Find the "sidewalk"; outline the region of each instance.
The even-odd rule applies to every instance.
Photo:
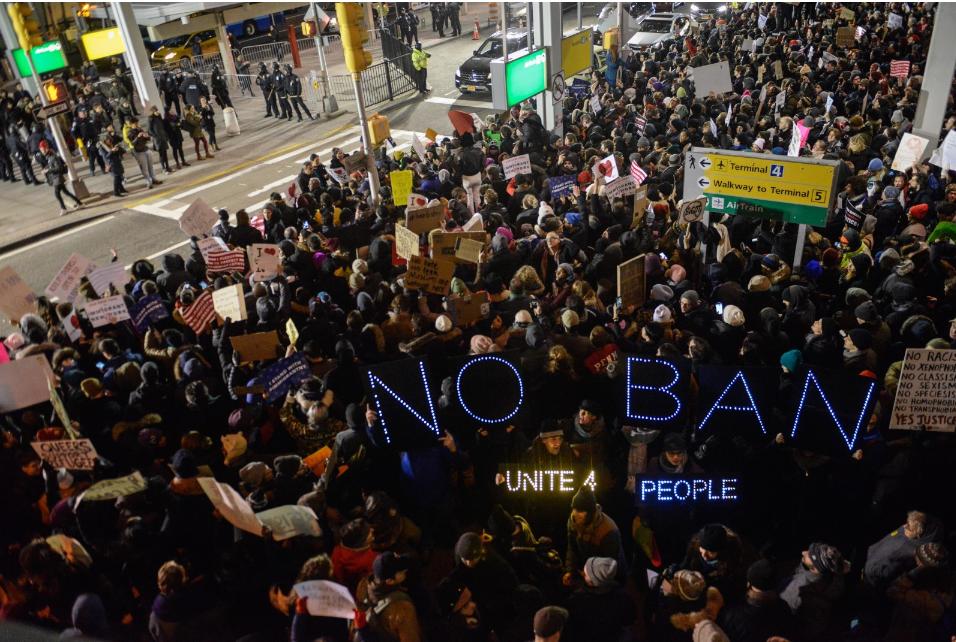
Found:
[[[189,167],[165,176],[161,171],[157,153],[152,154],[158,179],[164,183],[148,190],[132,155],[127,153],[124,163],[128,195],[120,198],[112,196],[112,175],[99,173],[91,177],[87,161],[78,155],[73,158],[74,166],[90,193],[83,208],[59,217],[59,208],[48,185],[27,186],[22,183],[5,184],[3,190],[6,207],[0,210],[0,254],[41,239],[47,238],[123,209],[133,207],[141,201],[169,188],[182,189],[202,184],[248,158],[243,152],[262,153],[305,135],[322,136],[317,132],[310,135],[308,127],[328,129],[354,120],[354,114],[348,110],[350,103],[340,102],[340,113],[331,119],[324,117],[314,123],[281,122],[263,118],[265,104],[257,87],[255,96],[243,95],[237,90],[231,90],[230,95],[240,120],[242,132],[238,137],[227,137],[222,126],[216,131],[222,151],[214,154],[214,158],[197,163],[188,140],[184,146]],[[479,18],[483,39],[496,28],[488,25],[488,7],[483,3],[467,14],[461,13],[462,36],[441,38],[431,32],[430,18],[419,34],[424,49],[432,49],[463,38],[471,38],[475,16]],[[312,69],[318,70],[318,56],[314,50],[302,56],[303,67],[294,70],[304,81]],[[329,75],[344,75],[348,73],[343,61],[328,64]],[[381,62],[380,46],[379,53],[374,62]],[[315,112],[315,105],[309,101],[309,107]]]

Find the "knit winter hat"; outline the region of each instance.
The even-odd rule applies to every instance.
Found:
[[[446,333],[452,330],[453,326],[451,319],[446,315],[439,315],[435,321],[435,329],[440,333]]]
[[[931,542],[922,544],[916,549],[916,557],[922,566],[934,568],[947,567],[949,564],[949,552],[942,544]]]
[[[586,560],[584,570],[591,582],[596,587],[602,587],[614,584],[618,566],[616,560],[606,557],[591,557]]]
[[[799,350],[794,349],[783,353],[780,357],[780,365],[786,368],[790,372],[795,372],[802,362],[803,356]]]
[[[693,305],[697,306],[700,302],[700,298],[698,293],[694,290],[688,290],[683,293],[680,298],[688,301]]]
[[[849,337],[858,350],[867,350],[872,346],[873,340],[872,334],[868,330],[861,328],[854,328],[849,331]]]
[[[850,568],[850,563],[846,561],[838,549],[831,545],[823,543],[815,542],[808,547],[808,554],[814,567],[821,573],[838,574],[845,574],[849,572]]]
[[[653,317],[653,321],[659,323],[666,323],[672,321],[672,312],[666,305],[662,304],[654,308]]]
[[[589,485],[584,485],[576,492],[572,499],[571,505],[572,509],[582,512],[592,513],[596,510],[597,504],[593,491]]]
[[[875,304],[871,301],[866,301],[856,307],[854,311],[855,317],[869,323],[878,323],[882,320]]]
[[[739,327],[744,325],[745,321],[745,317],[743,312],[739,307],[732,305],[727,305],[724,309],[722,317],[724,322],[733,327]]]
[[[535,635],[544,638],[550,637],[562,631],[569,617],[569,613],[566,609],[556,606],[547,606],[538,610],[535,614],[533,621],[533,631]]]
[[[755,275],[748,283],[747,289],[751,292],[765,292],[770,290],[771,286],[771,281],[767,276],[761,275]]]
[[[239,472],[239,478],[241,483],[246,487],[250,489],[254,489],[260,487],[265,481],[271,470],[268,465],[260,461],[247,463]]]
[[[490,337],[483,335],[474,335],[470,341],[471,352],[475,354],[484,354],[490,352],[495,345]]]
[[[655,284],[650,291],[650,299],[656,301],[670,301],[674,296],[674,292],[669,286],[661,284]]]

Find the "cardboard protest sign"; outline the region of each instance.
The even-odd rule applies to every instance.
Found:
[[[458,240],[463,238],[479,242],[484,246],[486,235],[485,231],[474,231],[472,232],[449,232],[445,233],[439,232],[432,233],[429,237],[429,242],[431,250],[431,258],[438,260],[449,261],[453,263],[461,263],[466,261],[457,255]]]
[[[893,170],[904,172],[910,169],[920,161],[929,142],[930,141],[926,138],[906,132],[903,136],[898,147],[891,166]]]
[[[855,13],[853,9],[845,7],[839,9],[838,18],[844,20],[851,22],[855,21]]]
[[[389,173],[392,190],[392,199],[395,204],[400,206],[402,203],[406,203],[409,195],[412,191],[413,185],[413,172],[410,170],[396,170]]]
[[[81,278],[90,274],[95,268],[94,262],[74,252],[43,292],[51,299],[73,302],[76,297]]]
[[[632,175],[628,174],[616,179],[608,183],[605,187],[604,195],[609,199],[618,198],[635,194],[637,190],[638,186],[635,179]]]
[[[417,234],[422,234],[427,233],[434,229],[442,227],[442,224],[445,218],[445,206],[439,203],[431,206],[414,209],[410,209],[406,208],[406,214],[405,227],[409,230]]]
[[[36,441],[31,443],[32,448],[43,461],[49,464],[55,469],[64,468],[68,470],[93,470],[97,456],[94,446],[89,439],[65,439],[50,441]]]
[[[412,256],[416,256],[420,254],[419,235],[402,225],[396,224],[395,228],[396,248],[396,252],[398,256],[406,260]]]
[[[639,306],[643,305],[646,295],[645,264],[645,254],[640,255],[622,263],[617,266],[617,282],[618,286],[617,293],[618,297],[625,308],[632,306]]]
[[[277,332],[273,331],[231,336],[230,341],[234,351],[238,353],[242,363],[275,359],[278,355],[278,350],[281,346]]]
[[[434,294],[443,295],[447,294],[450,283],[453,276],[455,267],[452,262],[441,260],[435,260],[420,256],[413,256],[408,259],[408,270],[404,277],[405,287],[412,289],[417,289]]]
[[[600,100],[600,96],[594,94],[590,99],[590,104],[591,110],[595,115],[600,114],[603,108]]]
[[[605,183],[609,183],[620,176],[616,160],[613,154],[612,154],[594,164],[591,170],[592,175],[596,179],[599,175],[604,177]]]
[[[49,400],[61,424],[69,435],[71,439],[75,439],[76,435],[72,427],[72,423],[62,399],[52,381],[48,381]]]
[[[679,216],[681,222],[690,223],[698,221],[702,219],[707,200],[705,196],[700,198],[683,202],[679,208]]]
[[[99,327],[127,320],[131,318],[123,296],[119,295],[115,295],[100,299],[87,301],[84,308],[87,316],[90,322],[93,327]]]
[[[127,476],[99,481],[88,488],[80,497],[78,501],[96,501],[109,500],[131,495],[147,490],[147,481],[138,470]]]
[[[690,69],[691,78],[694,83],[696,96],[700,98],[706,97],[712,92],[719,95],[733,91],[733,86],[731,81],[729,64],[726,60],[715,63]]]
[[[460,237],[456,241],[455,252],[454,257],[466,262],[475,263],[479,262],[481,252],[484,247],[484,242]]]
[[[490,307],[486,293],[475,293],[466,298],[459,298],[449,299],[447,303],[449,315],[456,326],[465,326],[469,324],[480,320],[488,315]]]
[[[430,140],[437,142],[437,139],[439,135],[436,131],[430,128],[427,128],[424,133],[425,137]]]
[[[312,372],[303,353],[297,353],[273,364],[264,370],[252,380],[251,385],[263,385],[267,403],[271,403],[285,395],[291,388],[312,376]]]
[[[632,213],[634,217],[632,220],[631,229],[642,219],[649,202],[647,197],[648,185],[638,187],[634,195],[634,203]]]
[[[290,345],[294,346],[297,344],[299,336],[299,332],[294,320],[290,317],[287,321],[285,327],[286,333],[290,341]]]
[[[856,39],[855,38],[855,29],[851,26],[849,27],[841,27],[837,29],[836,38],[836,42],[837,46],[842,47],[851,48],[855,46]]]
[[[901,29],[903,25],[903,19],[901,15],[894,13],[889,13],[887,17],[887,23],[888,27],[892,30]]]
[[[301,535],[315,537],[321,536],[322,532],[314,512],[309,507],[294,505],[285,505],[254,514],[256,518],[265,526],[269,528],[275,541],[281,541]]]
[[[956,432],[956,384],[956,350],[948,349],[939,350],[910,348],[906,350],[898,385],[889,428],[905,430],[922,430],[942,432]]]
[[[0,412],[9,412],[49,401],[49,383],[54,381],[54,376],[46,357],[42,354],[37,354],[0,364]]]
[[[364,151],[360,150],[357,150],[350,155],[345,157],[342,161],[343,165],[348,173],[351,174],[354,172],[366,169],[367,157]]]
[[[786,100],[786,91],[781,89],[776,95],[774,105],[774,110],[777,111],[781,110],[785,106]]]
[[[224,241],[219,236],[211,236],[197,240],[197,246],[205,262],[209,263],[209,251],[228,251],[228,247]]]
[[[179,219],[179,225],[181,230],[188,236],[195,236],[200,238],[210,233],[212,227],[218,223],[218,214],[207,204],[201,198],[197,198],[183,213]]]
[[[573,175],[568,175],[549,178],[548,181],[551,197],[555,199],[572,194],[573,187],[577,184],[577,177]]]
[[[236,284],[225,288],[221,288],[212,292],[214,309],[221,319],[229,318],[233,321],[245,320],[248,318],[246,304],[242,284]]]
[[[8,266],[0,270],[0,310],[16,324],[23,315],[36,312],[36,296],[32,290],[12,267]]]
[[[231,524],[235,527],[258,536],[262,536],[262,524],[257,518],[252,508],[238,492],[229,484],[221,483],[210,477],[199,477],[198,482],[204,492],[218,512]]]
[[[110,291],[110,286],[114,286],[118,294],[125,294],[125,285],[130,280],[122,263],[115,262],[103,267],[97,268],[91,271],[88,277],[92,286],[98,295],[102,296]]]
[[[411,140],[412,147],[413,149],[419,157],[419,158],[424,160],[426,155],[426,150],[424,145],[415,133],[412,133]]]
[[[249,245],[248,252],[250,267],[254,281],[260,281],[269,280],[277,276],[281,268],[281,252],[277,244],[257,244]]]
[[[530,158],[529,154],[523,154],[505,159],[502,164],[505,175],[505,179],[510,179],[519,174],[530,174],[532,170]]]
[[[293,588],[298,596],[306,598],[306,608],[309,614],[313,616],[338,618],[343,619],[354,619],[354,613],[356,605],[348,588],[335,582],[324,580],[312,580],[295,584]]]

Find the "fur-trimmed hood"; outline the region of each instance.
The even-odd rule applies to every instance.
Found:
[[[706,601],[703,607],[699,610],[688,612],[676,613],[670,616],[671,625],[676,629],[683,631],[692,631],[699,622],[707,620],[716,620],[719,613],[724,604],[724,600],[719,590],[712,586],[707,588]]]

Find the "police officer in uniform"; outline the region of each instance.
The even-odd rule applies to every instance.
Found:
[[[292,110],[288,98],[288,94],[285,77],[280,70],[278,62],[273,63],[272,78],[273,85],[278,102],[278,104],[281,108],[281,113],[278,118],[292,120]]]
[[[261,89],[266,105],[267,112],[266,117],[278,116],[279,112],[275,97],[275,93],[271,74],[267,70],[265,63],[260,62],[258,72],[256,79],[256,83]]]
[[[285,76],[286,90],[299,122],[303,121],[300,109],[303,110],[310,120],[315,120],[313,116],[302,99],[302,84],[300,79],[294,73],[291,65],[286,64],[285,69],[286,73]]]

